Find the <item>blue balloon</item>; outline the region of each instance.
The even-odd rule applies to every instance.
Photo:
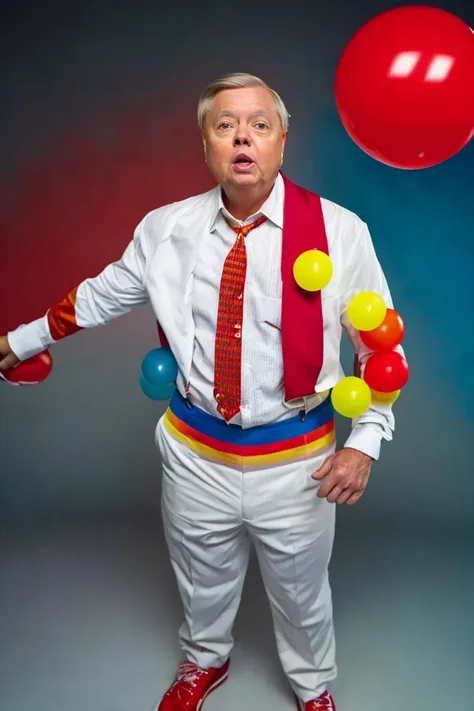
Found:
[[[157,385],[149,382],[145,377],[143,373],[140,373],[140,386],[144,394],[149,398],[153,400],[166,400],[170,399],[174,392],[176,387],[174,383],[170,383],[162,385]]]
[[[168,386],[175,383],[178,373],[178,366],[175,358],[169,348],[155,348],[146,354],[142,362],[141,371],[148,383],[152,385],[161,386]]]

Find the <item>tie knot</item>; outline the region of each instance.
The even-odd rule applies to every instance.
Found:
[[[225,217],[227,223],[235,233],[236,232],[239,236],[246,237],[249,232],[253,229],[257,227],[267,220],[266,216],[263,215],[254,221],[248,224],[241,226],[237,226],[233,224]]]

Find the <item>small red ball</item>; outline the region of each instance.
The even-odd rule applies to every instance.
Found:
[[[44,351],[22,362],[16,367],[2,373],[2,377],[13,385],[20,385],[24,386],[40,384],[50,375],[53,364],[52,358],[48,351]]]

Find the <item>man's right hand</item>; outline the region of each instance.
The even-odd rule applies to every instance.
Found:
[[[4,372],[9,370],[19,364],[20,360],[11,349],[7,336],[0,336],[0,371]]]

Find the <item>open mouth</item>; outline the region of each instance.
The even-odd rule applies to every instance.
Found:
[[[233,162],[234,169],[240,172],[248,170],[252,168],[254,164],[254,162],[247,154],[241,153],[236,156]]]

